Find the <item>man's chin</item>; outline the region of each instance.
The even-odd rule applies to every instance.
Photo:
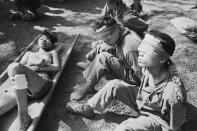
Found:
[[[47,51],[51,50],[51,48],[46,48],[40,47],[44,50]]]
[[[147,66],[146,65],[142,63],[138,63],[139,66],[143,68]]]

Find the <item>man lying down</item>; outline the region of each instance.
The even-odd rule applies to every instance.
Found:
[[[26,131],[32,120],[30,116],[28,114],[28,102],[29,98],[32,99],[38,99],[42,96],[48,91],[51,86],[49,86],[51,82],[48,75],[48,72],[56,72],[61,69],[60,68],[60,61],[58,57],[58,55],[55,49],[55,43],[57,40],[56,35],[48,31],[44,31],[40,38],[39,38],[37,42],[38,48],[39,48],[37,52],[29,52],[31,51],[26,52],[19,63],[17,62],[12,63],[8,66],[7,71],[8,75],[11,80],[13,86],[9,89],[1,96],[0,97],[0,115],[1,115],[8,111],[16,105],[18,106],[18,117],[14,124],[16,124],[18,128],[13,130],[17,131]]]

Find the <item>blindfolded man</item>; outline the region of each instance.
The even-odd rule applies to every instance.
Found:
[[[139,66],[138,68],[137,59],[137,50],[139,45],[141,41],[141,39],[135,32],[131,31],[126,31],[121,29],[113,18],[109,17],[102,17],[101,22],[96,24],[95,28],[96,33],[97,33],[101,40],[101,43],[96,46],[97,50],[102,48],[103,49],[102,44],[107,45],[114,49],[114,53],[104,50],[99,51],[93,60],[87,67],[84,71],[83,74],[87,82],[85,86],[81,87],[75,92],[71,94],[71,100],[77,100],[81,99],[89,92],[91,92],[100,79],[102,77],[108,73],[112,74],[115,78],[118,78],[133,84],[138,85],[140,80],[139,80],[141,76],[140,73],[141,72]]]

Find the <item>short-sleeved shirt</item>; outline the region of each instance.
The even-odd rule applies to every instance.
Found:
[[[181,80],[180,79],[177,75],[173,75],[169,72],[166,78],[156,85],[153,86],[149,85],[149,74],[148,70],[144,69],[143,70],[143,75],[139,91],[137,97],[137,102],[140,113],[143,114],[147,115],[151,117],[156,121],[162,125],[165,129],[169,129],[173,130],[179,127],[185,121],[186,117],[186,105],[185,107],[186,101],[186,93],[183,85]]]
[[[139,73],[136,72],[141,72],[141,70],[138,65],[137,61],[138,51],[137,51],[139,46],[141,42],[141,38],[133,31],[129,30],[126,28],[118,28],[120,29],[120,33],[119,40],[117,40],[115,44],[117,46],[115,47],[110,47],[109,49],[103,41],[98,41],[94,43],[95,47],[97,47],[98,50],[100,46],[104,46],[106,51],[117,57],[122,64],[127,70],[126,72],[127,75],[125,79],[126,79],[125,81],[131,84],[137,83],[139,86],[141,75],[139,76],[135,75]],[[97,53],[99,52],[96,49]],[[102,48],[103,50],[103,47]]]

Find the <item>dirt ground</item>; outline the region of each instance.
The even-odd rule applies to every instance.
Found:
[[[77,82],[81,83],[85,82],[82,76],[82,71],[74,66],[76,62],[85,60],[84,55],[90,48],[89,43],[95,39],[92,33],[90,26],[91,22],[95,20],[99,15],[100,11],[105,4],[105,0],[67,0],[65,3],[46,2],[40,10],[43,14],[41,20],[34,22],[30,22],[18,21],[12,22],[9,20],[8,9],[11,5],[0,3],[0,72],[2,72],[7,66],[18,54],[21,48],[26,46],[40,33],[43,28],[48,28],[58,33],[58,38],[60,42],[71,41],[76,34],[80,33],[81,35],[80,39],[75,46],[70,59],[59,81],[53,96],[44,112],[36,130],[37,131],[41,131],[45,130],[50,131],[109,131],[113,130],[115,126],[131,116],[135,116],[136,112],[130,109],[125,105],[119,102],[113,102],[107,110],[105,115],[98,115],[92,119],[88,119],[68,112],[65,107],[66,104],[69,100],[69,96]],[[194,4],[196,0],[142,0],[143,10],[148,13],[147,21],[151,24],[150,28],[156,28],[171,35],[176,40],[176,50],[173,59],[182,78],[186,87],[188,100],[188,119],[183,127],[183,131],[197,131],[197,52],[197,44],[183,36],[175,29],[169,21],[171,19],[180,16],[187,16],[197,21],[197,10],[189,10]],[[99,88],[107,81],[103,80],[95,87]],[[85,102],[92,95],[88,95],[86,99],[81,102]],[[129,4],[131,0],[124,0]]]

